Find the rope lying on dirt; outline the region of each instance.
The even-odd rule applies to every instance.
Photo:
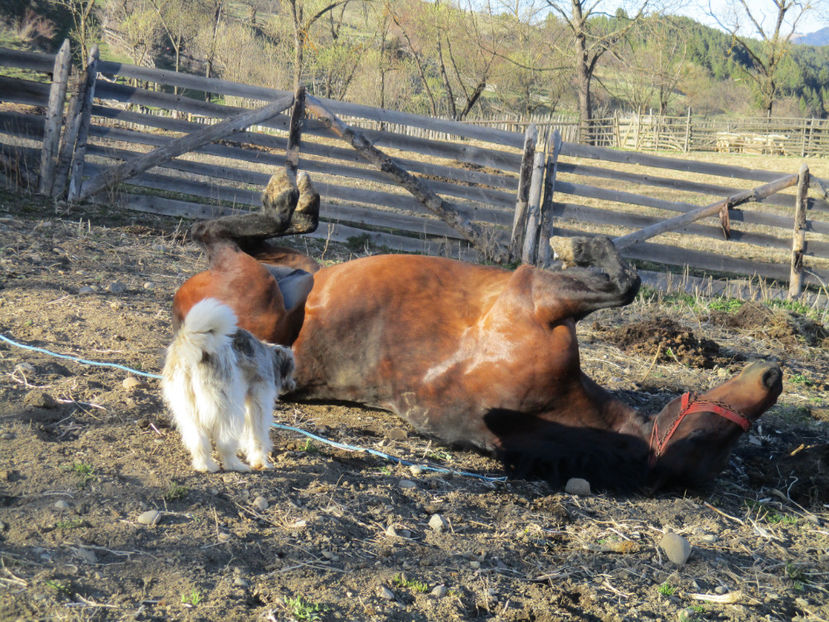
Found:
[[[31,350],[59,358],[71,360],[83,364],[104,367],[110,367],[118,369],[141,376],[157,379],[161,379],[161,375],[139,371],[120,364],[92,361],[69,355],[60,354],[41,348],[20,343],[0,334],[0,340],[22,349]]]
[[[342,450],[372,455],[403,466],[417,467],[425,471],[468,477],[490,482],[503,482],[508,479],[504,476],[488,476],[479,474],[412,462],[374,449],[361,447],[337,442],[299,428],[274,422],[273,427],[279,429],[295,432],[317,441]],[[73,361],[81,364],[119,369],[136,375],[156,379],[162,379],[161,375],[137,370],[121,364],[93,361],[70,355],[56,353],[46,349],[17,342],[0,333],[0,340],[13,346],[59,358]]]

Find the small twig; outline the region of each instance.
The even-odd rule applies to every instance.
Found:
[[[736,522],[741,525],[745,525],[744,521],[740,519],[730,515],[718,509],[708,502],[704,500],[703,504],[710,509],[714,511],[724,517]]]
[[[648,376],[655,365],[661,353],[662,347],[662,343],[659,341],[656,352],[649,366],[646,371],[642,377],[639,381],[639,384],[642,384]]]
[[[736,603],[743,599],[743,595],[742,591],[738,590],[736,591],[730,592],[723,594],[711,594],[691,593],[687,596],[696,600],[721,604],[731,604]]]

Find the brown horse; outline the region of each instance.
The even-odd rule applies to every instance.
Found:
[[[568,247],[567,260],[581,266],[552,272],[524,265],[513,271],[424,256],[391,255],[367,257],[320,269],[305,256],[241,236],[213,235],[215,228],[208,222],[194,233],[208,248],[211,269],[188,280],[175,295],[174,317],[178,322],[195,302],[210,295],[231,305],[243,326],[261,338],[292,345],[296,359],[296,399],[352,401],[389,410],[406,419],[417,430],[453,444],[469,445],[496,453],[514,474],[541,476],[557,484],[569,476],[587,477],[596,487],[627,488],[706,484],[722,469],[737,438],[776,400],[782,388],[782,373],[775,364],[753,363],[735,378],[699,396],[686,395],[672,401],[651,419],[639,414],[593,382],[581,371],[574,323],[596,309],[629,303],[639,288],[638,274],[623,262],[607,238],[578,239]],[[291,271],[283,295],[273,263],[302,262],[303,271]]]

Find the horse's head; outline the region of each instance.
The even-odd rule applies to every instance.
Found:
[[[666,405],[660,413],[654,417],[650,440],[651,485],[655,488],[674,485],[701,486],[711,481],[726,464],[729,453],[739,436],[745,431],[770,407],[774,404],[782,389],[782,372],[776,364],[755,362],[748,366],[737,376],[700,396],[685,394]]]

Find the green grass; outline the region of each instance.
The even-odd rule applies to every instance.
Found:
[[[94,467],[90,464],[79,462],[74,462],[73,464],[64,466],[62,470],[73,473],[77,476],[77,484],[79,488],[84,488],[91,480],[95,479]]]
[[[393,583],[398,586],[406,588],[419,593],[425,593],[430,589],[427,583],[414,579],[409,579],[403,575],[398,575],[393,579]]]
[[[54,590],[60,595],[66,598],[70,599],[74,596],[74,592],[70,584],[62,582],[55,580],[46,580],[45,583],[47,586]]]
[[[812,380],[801,374],[793,374],[788,377],[789,382],[805,386],[810,386],[814,384]]]
[[[743,306],[744,302],[738,299],[718,297],[710,300],[707,307],[712,310],[733,313],[739,310]]]
[[[168,489],[163,493],[163,499],[168,502],[179,500],[185,497],[189,493],[189,489],[176,483],[171,483]]]
[[[670,596],[674,594],[676,590],[676,588],[668,583],[665,582],[658,587],[658,594],[665,596]]]
[[[763,520],[769,524],[793,525],[798,523],[798,517],[783,513],[771,508],[760,502],[746,499],[745,504],[748,509],[755,511],[758,515],[758,519]]]
[[[182,594],[181,598],[181,602],[186,605],[189,605],[195,607],[203,601],[204,597],[198,589],[193,588],[189,594]]]
[[[300,595],[294,598],[284,597],[282,602],[294,620],[306,622],[315,622],[321,620],[322,616],[328,609],[327,607],[318,603],[314,603],[304,600]]]
[[[83,519],[65,519],[57,522],[55,527],[62,530],[66,530],[77,529],[83,525]]]

